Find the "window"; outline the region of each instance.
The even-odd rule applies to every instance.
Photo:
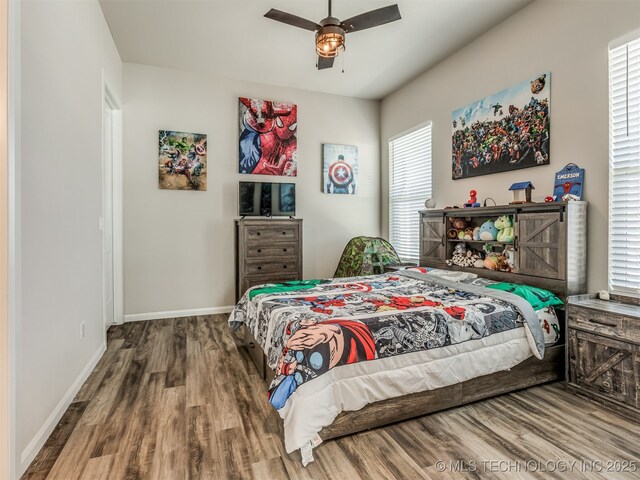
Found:
[[[419,126],[407,132],[392,138],[389,142],[390,183],[389,188],[389,218],[390,242],[403,260],[419,260],[419,211],[423,209],[425,200],[431,197],[432,192],[431,145],[431,123]]]
[[[609,50],[609,124],[610,128],[609,163],[609,288],[616,291],[636,294],[640,293],[640,109],[640,38]]]

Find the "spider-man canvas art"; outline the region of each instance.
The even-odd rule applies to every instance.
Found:
[[[297,106],[293,104],[240,97],[239,102],[239,123],[240,127],[239,150],[239,172],[247,174],[275,175],[284,176],[297,176]]]

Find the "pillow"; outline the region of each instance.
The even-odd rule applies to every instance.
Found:
[[[486,286],[489,288],[510,292],[521,297],[531,304],[534,310],[539,310],[545,307],[556,306],[560,306],[565,304],[560,299],[551,292],[540,288],[517,284],[502,282]]]
[[[445,280],[456,282],[460,282],[477,278],[479,276],[474,273],[442,269],[430,269],[428,272],[429,275]]]
[[[490,279],[479,277],[478,278],[465,280],[460,283],[462,283],[483,287],[487,287],[487,286],[499,283],[501,283]]]
[[[543,331],[545,344],[547,346],[555,345],[560,340],[560,324],[556,313],[554,307],[545,307],[535,312],[540,322],[541,327]]]
[[[425,274],[432,270],[433,270],[433,268],[425,267],[409,267],[404,270],[410,271],[414,271]]]

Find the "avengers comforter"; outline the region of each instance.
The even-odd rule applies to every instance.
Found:
[[[341,411],[358,409],[371,402],[445,386],[512,367],[532,355],[542,359],[544,352],[544,339],[538,318],[530,305],[520,297],[506,292],[434,278],[427,274],[406,271],[374,276],[292,282],[259,286],[248,290],[230,315],[229,322],[234,329],[244,323],[264,350],[269,365],[277,374],[269,389],[269,400],[285,421],[285,448],[290,452],[300,448],[309,450],[319,442],[318,432],[333,421]]]

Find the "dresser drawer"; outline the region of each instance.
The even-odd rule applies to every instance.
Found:
[[[266,242],[293,241],[297,241],[298,237],[298,229],[296,225],[266,226],[256,225],[254,226],[247,226],[245,229],[245,238],[248,245],[263,244]]]
[[[282,274],[296,274],[298,271],[298,263],[296,258],[290,259],[285,258],[281,259],[247,259],[244,270],[246,275],[270,275],[273,277]]]
[[[258,285],[278,283],[295,280],[300,280],[300,276],[294,273],[294,274],[266,275],[267,276],[257,275],[249,276],[245,276],[242,282],[240,295],[244,294],[248,289]]]
[[[569,382],[586,391],[618,401],[636,408],[640,406],[638,400],[638,386],[636,382],[638,366],[640,359],[638,346],[599,335],[569,328]]]
[[[293,257],[298,255],[298,244],[295,242],[287,242],[276,245],[271,244],[266,246],[262,245],[251,245],[246,248],[245,253],[246,258],[249,259],[269,257]]]

